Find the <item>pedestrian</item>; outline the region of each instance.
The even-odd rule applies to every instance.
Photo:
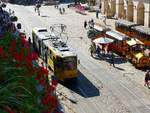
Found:
[[[89,50],[90,52],[91,57],[93,57],[93,55],[95,52],[95,44],[93,42],[90,46]]]
[[[60,14],[62,14],[62,11],[60,7],[59,10]]]
[[[84,27],[86,30],[87,26],[87,21],[85,19],[84,23]]]
[[[61,32],[64,32],[65,30],[66,25],[65,27],[65,25],[61,24]]]
[[[91,29],[91,20],[89,20],[88,23],[89,28]]]
[[[90,54],[92,58],[93,56],[93,45],[91,43],[89,50],[90,50]]]
[[[35,5],[34,10],[36,13],[36,7]]]
[[[146,87],[150,88],[149,84],[150,80],[150,70],[148,70],[145,75],[145,81],[144,86],[148,86]]]
[[[94,28],[94,21],[95,20],[91,19],[91,27]]]
[[[28,40],[29,46],[31,43],[31,38],[29,36]]]
[[[11,14],[11,9],[9,9],[9,14]]]
[[[65,8],[61,9],[63,10],[63,13],[65,13]]]
[[[99,11],[97,9],[96,13],[96,17],[98,20],[99,16]]]
[[[114,58],[114,54],[115,53],[111,52],[111,57],[110,61],[111,59],[110,63],[111,67],[113,65],[114,68],[115,66]]]
[[[96,53],[97,57],[100,57],[100,50],[101,52],[99,45],[96,45]]]
[[[105,15],[103,21],[106,26],[106,19],[107,19]]]
[[[40,16],[40,12],[39,8],[37,8],[38,16]]]

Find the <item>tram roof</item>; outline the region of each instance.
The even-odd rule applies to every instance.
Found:
[[[126,39],[127,38],[126,35],[125,35],[122,33],[115,31],[107,31],[106,34],[114,38],[115,39],[120,40],[121,41]]]
[[[138,25],[137,23],[136,25],[136,23],[125,20],[119,19],[121,20],[117,20],[116,23],[127,27],[130,27]]]
[[[133,29],[140,32],[145,34],[150,35],[150,28],[149,28],[145,26],[139,25],[141,26],[135,26],[131,28]]]
[[[70,50],[70,48],[66,45],[65,41],[64,43],[61,39],[54,40],[50,39],[46,40],[43,40],[43,43],[49,48],[53,50],[56,54],[57,55],[64,57],[75,56],[76,56],[76,54]]]
[[[34,28],[33,30],[36,34],[37,35],[38,35],[39,40],[45,40],[50,38],[54,39],[59,38],[54,34],[56,33],[50,32],[46,29],[48,28]]]

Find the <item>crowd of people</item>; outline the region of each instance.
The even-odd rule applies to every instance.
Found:
[[[93,28],[95,23],[93,19],[89,20],[88,23],[85,19],[84,23],[84,27],[85,29],[89,28],[92,29]]]

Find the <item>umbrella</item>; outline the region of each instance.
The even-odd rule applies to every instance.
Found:
[[[99,44],[105,44],[112,43],[114,40],[111,39],[106,37],[100,37],[102,38],[97,38],[93,40],[94,43]]]

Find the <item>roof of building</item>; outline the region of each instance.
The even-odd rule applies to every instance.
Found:
[[[136,25],[136,23],[125,20],[120,19],[116,21],[116,23],[127,27],[130,27],[138,25],[137,23]]]
[[[150,35],[150,28],[149,28],[145,26],[139,25],[141,26],[135,26],[131,28],[137,31],[141,32],[145,34]]]

